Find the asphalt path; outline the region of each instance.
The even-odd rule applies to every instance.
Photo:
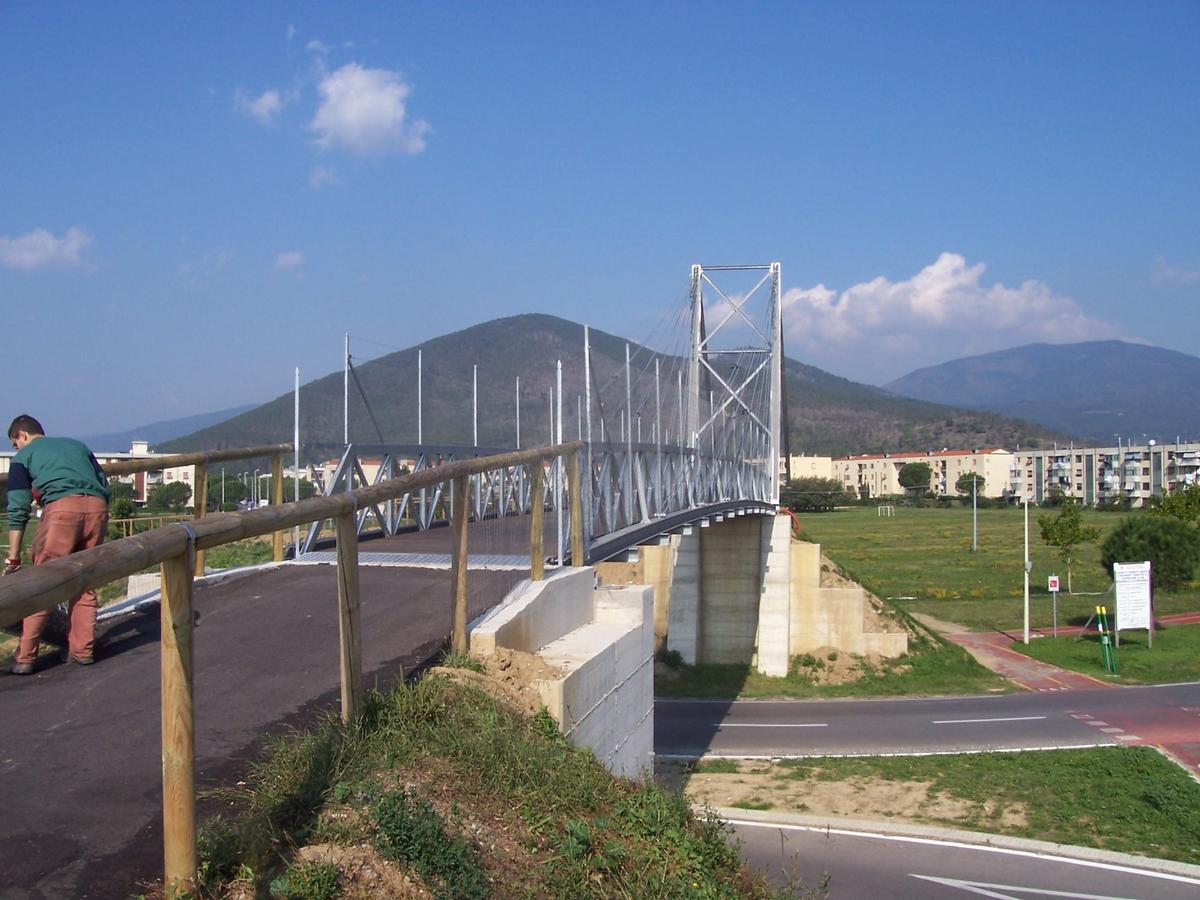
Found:
[[[114,623],[102,634],[94,667],[48,665],[32,677],[0,676],[0,898],[124,898],[137,890],[139,880],[159,877],[162,870],[159,617],[156,609]],[[237,779],[268,736],[311,721],[323,711],[337,708],[339,673],[336,572],[333,566],[284,566],[220,584],[198,586],[195,595],[196,777],[200,792]],[[434,654],[449,629],[450,573],[435,569],[360,568],[360,617],[365,685],[384,687]],[[470,615],[478,615],[503,595],[519,572],[470,572]],[[444,549],[449,533],[441,531],[439,546]]]
[[[1151,743],[1162,746],[1177,757],[1198,752],[1200,742],[1200,683],[1083,691],[896,700],[697,701],[660,699],[656,702],[655,749],[659,756],[693,758],[701,756],[762,757],[899,754],[1041,749]]]
[[[837,898],[964,900],[975,897],[1006,898],[1021,900],[1050,897],[1094,898],[1155,898],[1159,900],[1191,900],[1200,895],[1200,879],[1192,875],[1149,870],[1131,861],[1122,863],[1101,858],[1079,859],[1012,847],[987,846],[943,839],[733,819],[743,858],[759,869],[777,886],[813,889],[827,876],[829,896]]]

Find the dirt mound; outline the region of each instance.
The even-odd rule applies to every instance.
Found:
[[[481,673],[461,668],[434,667],[431,671],[480,689],[531,715],[537,713],[544,705],[536,686],[536,681],[557,679],[561,674],[560,669],[550,665],[537,655],[498,647],[493,655],[476,659],[485,666],[486,673]]]

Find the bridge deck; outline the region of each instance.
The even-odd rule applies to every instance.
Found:
[[[32,677],[0,676],[0,781],[3,786],[0,823],[0,897],[127,897],[139,880],[161,875],[161,763],[159,753],[159,618],[155,610],[111,623],[100,635],[96,667],[45,665]],[[286,565],[221,583],[197,586],[195,633],[197,785],[201,792],[236,778],[265,736],[310,719],[319,711],[336,708],[339,687],[335,567]],[[383,686],[433,654],[450,629],[449,572],[438,568],[364,567],[359,572],[364,683]],[[524,573],[517,570],[491,571],[484,567],[470,574],[470,616],[478,615],[501,598]],[[470,538],[478,551],[503,554],[517,542],[528,548],[528,533],[516,522],[473,525]],[[430,553],[448,548],[449,532],[445,529],[362,544],[362,551]]]

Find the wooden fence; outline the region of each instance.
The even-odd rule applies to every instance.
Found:
[[[452,485],[451,537],[451,639],[455,651],[467,650],[467,528],[470,506],[466,500],[471,476],[519,465],[527,465],[537,498],[546,463],[562,457],[566,467],[572,560],[584,560],[584,529],[579,454],[584,445],[575,443],[453,462],[349,492],[238,513],[222,513],[172,525],[105,544],[45,564],[24,569],[0,580],[0,626],[14,624],[33,612],[48,609],[85,591],[160,563],[162,572],[161,627],[161,697],[164,840],[164,879],[168,893],[193,890],[197,865],[194,764],[193,582],[199,556],[206,549],[327,519],[336,521],[341,717],[348,722],[358,716],[362,700],[360,639],[358,625],[358,568],[357,511],[417,490],[448,482]],[[544,578],[543,505],[534,502],[530,532],[531,579]],[[204,455],[207,462],[266,455],[264,447],[241,451],[219,451]],[[139,471],[131,463],[114,463],[111,474]],[[288,445],[278,445],[269,451],[280,454]],[[282,479],[275,476],[272,483],[280,490]],[[153,460],[159,467],[170,457]]]

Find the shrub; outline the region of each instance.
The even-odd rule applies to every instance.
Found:
[[[1194,528],[1179,519],[1145,516],[1136,516],[1124,520],[1106,539],[1102,547],[1101,564],[1111,576],[1114,562],[1131,562],[1150,561],[1153,584],[1157,588],[1172,590],[1180,587],[1190,581],[1200,559],[1200,536]]]

